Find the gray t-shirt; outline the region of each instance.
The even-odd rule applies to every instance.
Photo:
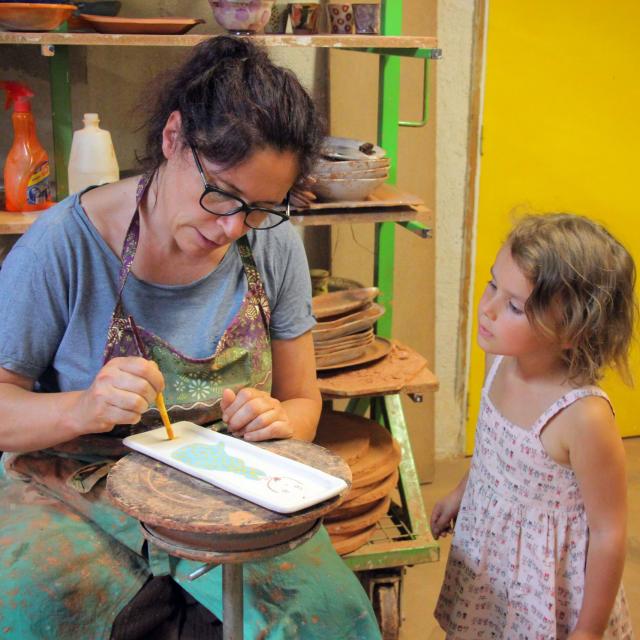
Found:
[[[78,194],[74,194],[45,212],[12,249],[0,269],[0,366],[38,381],[38,388],[48,392],[84,389],[90,385],[101,366],[107,331],[116,300],[120,262],[89,220],[80,203]],[[130,274],[123,293],[124,311],[136,318],[136,323],[155,333],[187,356],[198,358],[211,356],[222,334],[237,312],[248,287],[239,255],[234,244],[214,271],[191,284],[170,286],[145,282]],[[270,333],[273,339],[292,339],[311,329],[315,323],[311,309],[311,290],[307,260],[301,240],[289,222],[267,231],[250,231],[247,236],[272,309]]]

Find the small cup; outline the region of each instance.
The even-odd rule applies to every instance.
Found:
[[[278,3],[273,5],[269,21],[265,26],[265,33],[278,34],[283,34],[286,32],[287,22],[289,15],[289,4],[285,3]]]
[[[289,3],[289,14],[291,18],[291,22],[293,33],[297,35],[309,35],[317,33],[317,24],[319,12],[319,3]]]
[[[322,269],[311,269],[310,272],[312,287],[312,296],[317,296],[328,292],[328,288],[330,273],[328,270]]]
[[[355,32],[359,34],[379,34],[380,30],[380,5],[376,3],[353,4],[353,9],[355,25]]]
[[[353,34],[354,30],[354,24],[353,9],[351,4],[343,3],[329,3],[327,6],[327,10],[329,18],[329,25],[332,34]]]

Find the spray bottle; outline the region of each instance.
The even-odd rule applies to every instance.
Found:
[[[7,92],[6,109],[13,105],[12,121],[14,132],[13,144],[8,154],[4,168],[4,182],[6,205],[7,211],[22,212],[38,211],[51,206],[49,183],[49,168],[48,155],[37,138],[35,124],[31,109],[30,99],[35,95],[26,85],[16,82],[0,82],[0,87]]]

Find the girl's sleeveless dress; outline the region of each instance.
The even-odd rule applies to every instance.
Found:
[[[572,390],[558,400],[541,415],[530,430],[524,430],[505,419],[492,404],[488,393],[503,357],[496,357],[483,389],[474,453],[467,485],[457,520],[443,585],[435,612],[436,618],[451,640],[490,638],[544,640],[567,638],[577,622],[583,597],[588,540],[588,526],[584,505],[574,472],[554,462],[546,453],[540,439],[541,431],[554,416],[580,398],[593,395],[608,398],[599,388],[589,387]],[[604,638],[630,640],[633,636],[624,591],[621,585]]]

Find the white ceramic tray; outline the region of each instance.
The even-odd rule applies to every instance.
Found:
[[[176,438],[168,440],[164,427],[127,437],[123,441],[126,446],[261,506],[280,513],[292,513],[334,497],[347,488],[347,484],[340,478],[330,475],[312,467],[279,455],[237,438],[215,432],[190,422],[183,421],[172,424]]]

